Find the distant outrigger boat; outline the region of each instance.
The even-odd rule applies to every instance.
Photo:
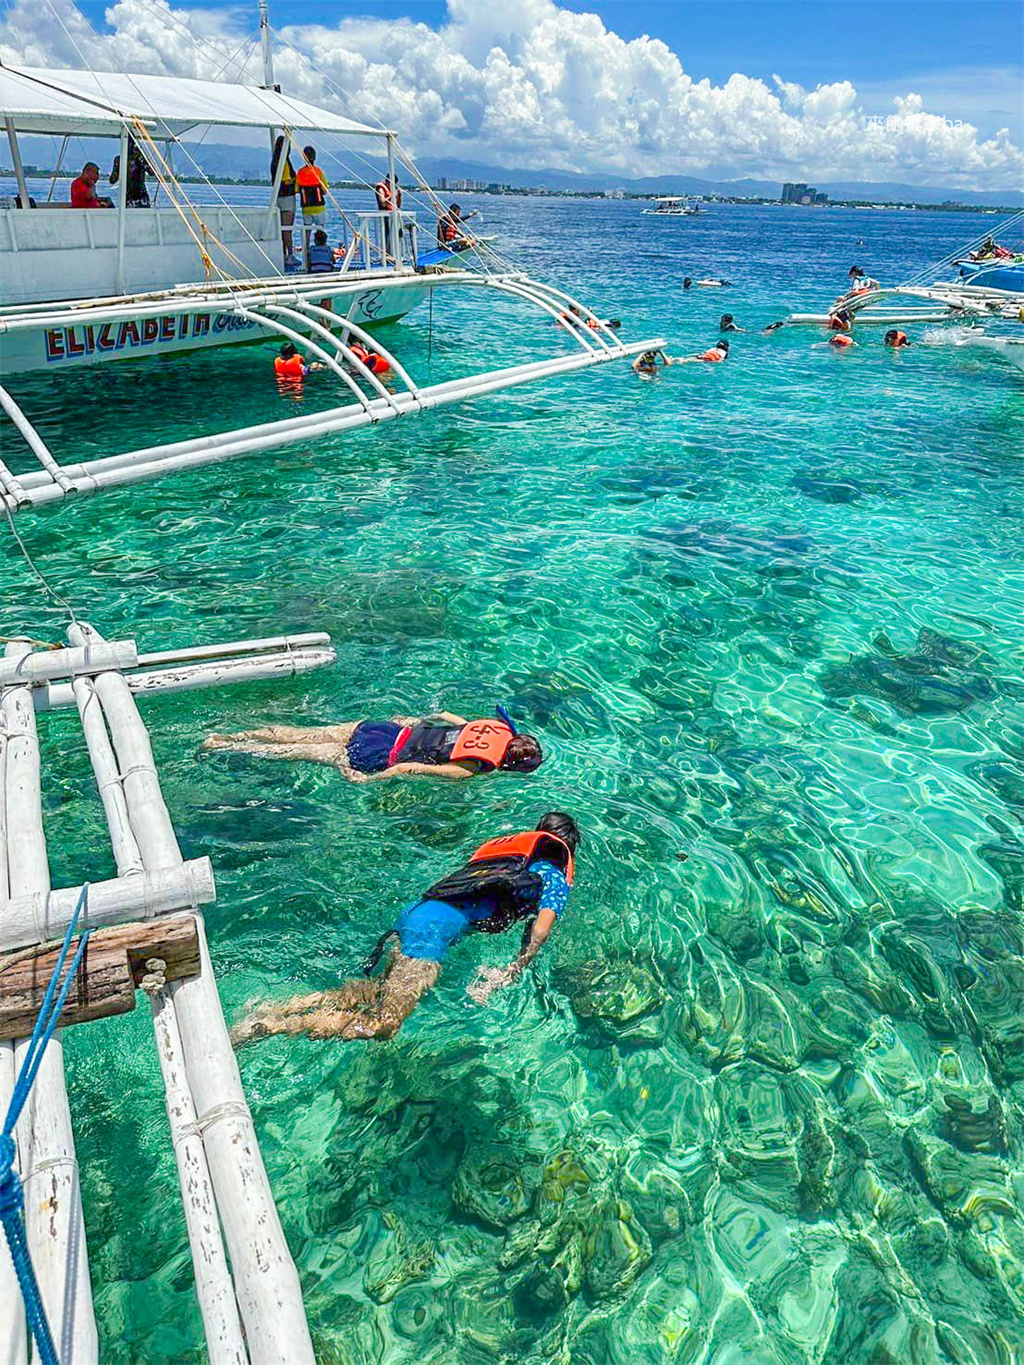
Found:
[[[648,207],[641,210],[643,215],[676,217],[683,216],[703,216],[707,211],[701,207],[701,200],[676,196],[661,196],[652,201],[659,207],[653,208]]]
[[[346,248],[333,273],[291,274],[285,270],[277,199],[287,157],[282,153],[264,206],[196,205],[186,197],[171,162],[184,134],[213,125],[280,133],[288,154],[298,130],[383,144],[390,176],[400,160],[425,185],[391,130],[363,125],[284,94],[274,83],[265,4],[260,4],[265,66],[263,86],[119,73],[0,66],[0,115],[5,121],[19,194],[0,203],[0,369],[5,375],[44,370],[57,374],[91,365],[275,338],[291,341],[317,358],[348,390],[343,407],[62,467],[9,392],[0,386],[0,403],[41,467],[18,474],[0,462],[0,496],[12,510],[64,497],[385,420],[656,348],[661,339],[625,343],[577,298],[504,265],[487,268],[483,238],[469,270],[449,254],[435,263],[418,251],[416,215],[395,208],[353,214]],[[575,352],[421,387],[370,330],[401,318],[438,288],[480,289],[526,302],[557,322],[576,344]],[[62,156],[73,136],[118,139],[121,168],[118,204],[106,211],[31,201],[17,136],[38,133],[63,135]],[[159,185],[152,207],[127,207],[129,142],[137,144]],[[354,341],[380,357],[394,377],[393,391],[351,350]]]
[[[937,264],[929,266],[901,285],[884,288],[878,285],[856,289],[838,297],[825,313],[795,313],[784,319],[787,325],[831,325],[838,312],[846,313],[852,323],[894,327],[915,323],[949,322],[994,324],[1024,321],[1024,263],[1010,257],[971,262],[968,255],[994,234],[990,232],[959,249]],[[963,345],[978,344],[1024,367],[1024,338],[1005,332],[970,330],[963,339]],[[1004,233],[1024,221],[1024,211],[1008,219],[997,231]],[[948,280],[934,279],[938,272],[959,265],[958,277]]]

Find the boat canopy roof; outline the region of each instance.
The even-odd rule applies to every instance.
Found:
[[[81,135],[113,135],[127,119],[139,118],[159,136],[178,136],[197,126],[274,127],[322,131],[345,135],[384,137],[386,130],[361,124],[282,93],[256,86],[186,78],[138,74],[0,66],[0,116],[11,121],[17,133],[75,133]]]

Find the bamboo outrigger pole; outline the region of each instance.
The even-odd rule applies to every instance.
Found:
[[[315,1365],[298,1279],[275,1207],[223,1017],[201,916],[197,914],[201,967],[200,975],[174,983],[160,1002],[160,1015],[171,1005],[179,1032],[184,1069],[197,1117],[190,1122],[200,1134],[233,1273],[236,1296],[252,1365]],[[128,684],[119,673],[99,674],[94,683],[120,769],[129,821],[146,871],[180,867],[183,861],[160,788],[148,736]],[[83,623],[69,627],[69,639],[77,645],[100,644],[103,637]],[[215,1282],[203,1316],[223,1303],[223,1295]],[[226,1352],[232,1350],[230,1328],[221,1315]],[[201,1204],[191,1206],[192,1215],[200,1217]]]
[[[92,1301],[77,1161],[63,1067],[63,1052],[59,1034],[51,1039],[16,1131],[20,1172],[25,1194],[25,1217],[28,1246],[40,1293],[62,1365],[93,1365],[98,1359],[98,1343]],[[40,756],[30,686],[20,684],[5,687],[0,705],[6,737],[4,798],[8,891],[14,897],[47,894],[51,886],[42,818]],[[24,1337],[24,1316],[5,1301],[0,1318],[0,1359],[18,1361],[18,1341]],[[6,662],[18,661],[30,651],[24,642],[11,642],[6,646]],[[27,1038],[14,1043],[14,1072],[20,1069],[27,1045]],[[4,1083],[5,1112],[10,1096]]]

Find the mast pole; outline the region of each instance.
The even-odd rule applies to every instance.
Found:
[[[259,0],[260,29],[264,78],[264,88],[275,89],[273,58],[270,35],[269,12],[267,0]]]

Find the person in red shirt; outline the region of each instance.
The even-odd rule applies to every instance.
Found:
[[[112,199],[96,196],[95,188],[100,174],[98,166],[94,163],[88,161],[84,166],[80,175],[71,185],[71,206],[77,208],[113,208]]]

